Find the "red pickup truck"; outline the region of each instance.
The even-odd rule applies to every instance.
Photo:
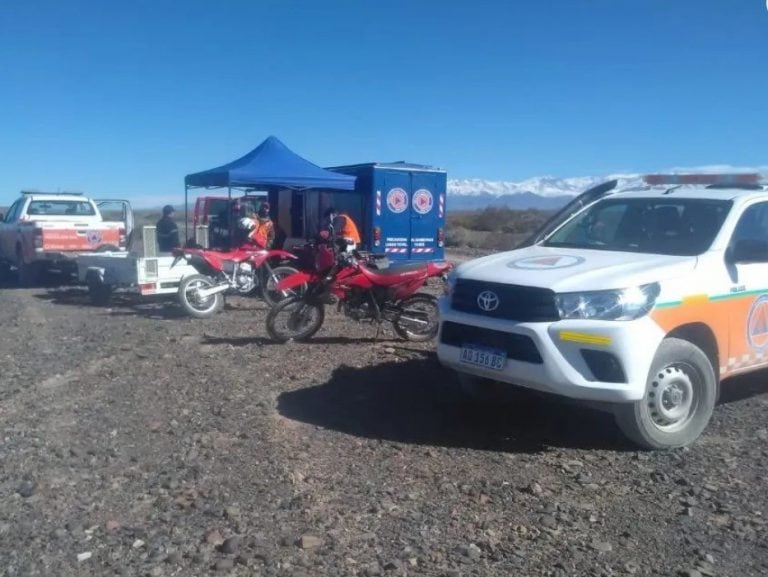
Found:
[[[120,200],[94,200],[79,194],[23,192],[4,215],[0,214],[0,275],[7,273],[11,267],[17,268],[20,285],[28,285],[34,283],[42,271],[48,268],[57,268],[63,271],[74,271],[76,267],[75,258],[79,253],[108,250],[123,251],[127,248],[129,235],[134,224],[130,203]],[[110,216],[114,221],[105,219],[101,212]]]

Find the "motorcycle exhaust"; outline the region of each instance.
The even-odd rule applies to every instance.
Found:
[[[229,290],[230,286],[227,282],[227,284],[220,284],[210,288],[204,289],[198,289],[197,293],[200,298],[204,299],[219,293]]]

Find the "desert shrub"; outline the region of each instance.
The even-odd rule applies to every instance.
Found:
[[[507,250],[511,249],[524,240],[544,223],[549,217],[551,213],[537,210],[516,210],[500,207],[488,207],[482,210],[452,213],[447,215],[446,245],[450,247],[460,247],[479,248],[493,250]]]

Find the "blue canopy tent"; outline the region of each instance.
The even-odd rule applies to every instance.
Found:
[[[293,152],[276,137],[270,136],[257,147],[247,154],[227,164],[207,170],[187,175],[185,179],[185,236],[189,238],[187,231],[188,221],[188,191],[193,188],[227,188],[230,201],[232,196],[232,189],[278,188],[297,189],[326,189],[346,191],[354,191],[356,177],[326,170],[312,163]]]

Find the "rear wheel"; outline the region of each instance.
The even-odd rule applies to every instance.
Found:
[[[321,327],[324,321],[325,310],[323,305],[319,303],[309,303],[298,297],[288,297],[275,305],[270,311],[266,320],[266,326],[269,336],[274,340],[281,343],[293,340],[300,341],[311,338]]]
[[[422,294],[416,294],[400,302],[400,312],[393,322],[395,332],[401,337],[412,342],[423,342],[433,339],[437,334],[439,326],[438,307],[436,298],[430,295]]]
[[[275,285],[281,280],[299,272],[298,269],[291,266],[283,265],[271,269],[271,275],[265,267],[262,278],[261,291],[262,297],[267,304],[271,307],[288,297],[302,297],[307,287],[306,283],[298,287],[285,291],[279,291],[275,289]]]
[[[180,304],[187,314],[195,318],[209,318],[213,316],[223,308],[224,302],[223,293],[220,292],[209,296],[204,297],[199,294],[200,289],[209,289],[217,285],[213,278],[199,274],[195,274],[183,278],[180,284],[178,293]]]
[[[661,344],[656,354],[647,380],[644,398],[634,403],[617,405],[614,411],[618,425],[629,438],[641,447],[649,449],[667,449],[685,446],[696,440],[706,427],[712,415],[717,394],[717,380],[711,361],[701,349],[687,341],[675,338],[666,338]]]
[[[24,258],[22,249],[18,246],[16,254],[17,272],[19,285],[23,287],[29,287],[34,285],[39,279],[40,268],[39,263],[27,263]]]

